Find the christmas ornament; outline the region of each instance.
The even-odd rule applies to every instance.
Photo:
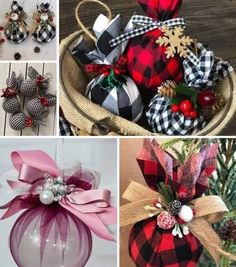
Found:
[[[157,225],[162,229],[167,230],[173,228],[176,223],[175,217],[166,211],[164,211],[160,213],[157,218]]]
[[[33,18],[36,22],[37,26],[32,35],[33,39],[39,43],[48,43],[52,41],[55,38],[56,34],[56,26],[53,22],[55,15],[53,11],[52,12],[50,8],[51,4],[47,2],[48,3],[41,3],[41,4],[37,6],[37,11],[34,15]],[[40,52],[40,48],[39,51],[37,48],[36,53]]]
[[[75,172],[68,175],[66,171],[60,170],[52,158],[42,151],[16,151],[12,153],[12,162],[19,174],[18,181],[8,181],[8,183],[13,190],[18,190],[17,196],[8,203],[0,208],[6,210],[1,219],[5,219],[10,217],[20,211],[25,210],[23,214],[17,219],[11,231],[10,238],[10,249],[17,266],[32,267],[55,267],[62,266],[66,267],[85,266],[90,256],[92,248],[92,232],[102,239],[114,241],[113,236],[108,228],[112,224],[116,223],[116,209],[110,205],[110,191],[96,188],[98,181],[98,176],[96,172],[85,169],[81,167],[76,168]]]
[[[157,0],[151,1],[137,0],[147,16],[142,16],[136,15],[132,17],[132,22],[135,26],[135,29],[121,35],[113,39],[110,43],[112,47],[117,45],[124,41],[131,39],[126,51],[127,59],[127,67],[131,77],[140,88],[145,90],[149,89],[154,90],[164,82],[168,80],[172,80],[176,82],[179,82],[183,80],[184,75],[182,63],[182,59],[176,52],[173,57],[167,58],[167,52],[168,48],[157,44],[156,40],[163,36],[163,27],[169,27],[173,29],[176,27],[184,27],[185,23],[183,19],[178,17],[178,15],[181,4],[180,0],[175,1],[169,0]]]
[[[178,215],[180,218],[181,219],[185,222],[190,222],[193,218],[193,211],[189,206],[183,205],[181,208],[181,209],[178,214]]]
[[[46,93],[49,86],[49,82],[51,75],[47,74],[43,76],[38,73],[33,67],[29,67],[28,72],[29,79],[24,80],[22,73],[17,77],[14,71],[9,79],[8,77],[6,84],[7,84],[7,88],[3,90],[3,94],[2,96],[4,99],[2,105],[3,109],[7,112],[12,114],[9,120],[9,124],[12,129],[17,131],[21,131],[29,127],[34,131],[41,125],[46,126],[44,119],[46,119],[50,113],[50,107],[53,107],[56,103],[56,96],[51,94]],[[29,114],[25,114],[22,110],[23,104],[21,106],[21,101],[23,101]],[[32,98],[26,98],[24,99],[19,96],[28,97],[34,97]]]
[[[214,259],[218,266],[221,255],[230,259],[236,260],[236,256],[230,254],[221,249],[221,241],[210,225],[213,221],[216,222],[220,221],[228,210],[224,203],[219,196],[212,195],[208,196],[202,196],[208,187],[208,177],[213,173],[217,166],[216,162],[218,149],[217,145],[205,145],[197,152],[188,157],[186,161],[181,163],[168,152],[161,149],[158,143],[154,140],[145,139],[143,147],[137,158],[138,163],[149,188],[136,182],[132,181],[124,193],[123,197],[130,202],[126,205],[122,206],[120,210],[120,227],[134,224],[130,233],[129,240],[129,253],[136,266],[155,266],[160,267],[170,265],[178,265],[182,263],[196,267],[204,245],[206,249]],[[157,199],[161,202],[158,211],[153,212],[154,216],[149,217],[149,203],[153,203]],[[174,216],[169,213],[170,206],[181,208],[178,215]],[[156,225],[158,221],[163,228]],[[181,219],[179,215],[186,220],[186,222]],[[195,212],[193,213],[192,206]],[[175,224],[173,221],[175,217]]]
[[[105,15],[100,14],[96,20],[93,27],[94,32],[97,38],[94,50],[88,52],[88,44],[84,39],[80,39],[78,43],[74,47],[72,53],[81,62],[86,65],[87,72],[97,73],[96,77],[88,84],[85,95],[94,103],[104,108],[114,114],[118,115],[131,121],[137,121],[141,118],[143,109],[142,100],[136,85],[126,74],[126,65],[127,61],[126,57],[122,54],[126,48],[127,42],[114,48],[110,47],[109,42],[112,38],[119,35],[121,30],[121,19],[120,15],[116,16],[111,22]],[[128,31],[130,26],[129,22],[125,31]]]
[[[181,57],[186,58],[188,55],[188,47],[193,43],[193,39],[192,39],[188,36],[183,36],[184,29],[180,27],[176,27],[173,29],[171,29],[167,27],[164,27],[161,29],[164,34],[164,36],[160,36],[156,42],[158,45],[166,47],[166,52],[165,52],[167,59],[172,58],[174,57],[176,53]]]
[[[5,26],[5,35],[8,40],[13,43],[18,44],[22,42],[26,39],[29,34],[29,30],[25,20],[27,18],[27,14],[24,12],[23,8],[17,1],[13,1],[11,5],[11,12],[6,14],[6,18],[8,19],[8,23]]]
[[[211,106],[215,104],[216,100],[216,96],[214,92],[211,90],[205,90],[198,93],[198,99],[197,99],[199,104],[200,104],[201,107]]]

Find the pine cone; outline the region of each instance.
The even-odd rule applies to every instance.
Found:
[[[167,81],[162,83],[160,87],[159,86],[158,91],[161,96],[165,96],[171,98],[175,97],[176,95],[175,87],[178,85],[173,81],[167,80]]]
[[[5,111],[9,113],[15,113],[20,112],[21,109],[19,101],[17,97],[13,97],[11,98],[7,98],[3,100],[2,106],[4,110]]]
[[[40,116],[41,112],[42,114],[44,110],[44,107],[41,102],[39,98],[34,98],[30,100],[29,100],[27,104],[26,105],[27,111],[28,111],[30,115],[35,116]]]
[[[232,241],[236,242],[236,223],[235,221],[231,219],[231,220],[226,221],[222,227],[220,229],[219,227],[218,233],[222,240],[226,241],[229,240],[234,240]]]
[[[21,112],[22,113],[16,113],[11,115],[9,122],[10,126],[13,130],[15,130],[19,131],[25,129],[26,125],[25,121],[26,119],[25,114]]]
[[[180,201],[176,200],[172,201],[170,204],[169,202],[168,211],[171,213],[169,214],[176,215],[180,212],[180,211],[182,207],[182,205]]]
[[[217,95],[216,93],[216,103],[210,108],[215,112],[217,112],[221,110],[225,107],[226,103],[226,101],[223,95],[222,95],[218,93]]]

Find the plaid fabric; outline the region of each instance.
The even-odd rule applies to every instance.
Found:
[[[39,15],[47,13],[46,14],[48,15],[48,19],[46,21],[42,20],[36,29],[32,34],[33,39],[39,43],[48,43],[52,41],[55,38],[56,34],[56,27],[53,22],[49,20],[49,17],[53,18],[54,16],[53,12],[50,11],[50,3],[45,3],[47,4],[42,3],[41,4],[38,8]]]
[[[160,229],[157,225],[156,218],[151,218],[137,223],[133,226],[129,238],[129,252],[130,256],[135,263],[139,267],[195,267],[202,252],[203,248],[197,238],[190,233],[182,238],[174,237],[171,232],[173,230],[166,230]]]
[[[27,25],[25,21],[24,20],[18,21],[20,20],[15,21],[11,21],[11,19],[6,26],[4,32],[6,37],[10,42],[18,44],[22,42],[27,38],[29,34],[29,30]],[[10,15],[14,13],[16,13],[20,18],[24,18],[25,13],[21,5],[19,5],[17,1],[13,1],[11,6],[11,10]]]
[[[228,75],[229,72],[233,71],[232,66],[226,61],[214,57],[214,53],[206,47],[199,42],[197,45],[198,50],[200,51],[199,58],[192,54],[186,59],[183,62],[184,69],[185,73],[185,81],[188,86],[197,88],[202,89],[215,86],[216,83],[221,80]]]
[[[148,111],[146,113],[147,120],[152,129],[156,133],[161,133],[169,135],[185,135],[196,132],[200,130],[206,126],[206,123],[202,117],[196,119],[186,118],[183,114],[179,113],[174,113],[172,112],[170,103],[168,98],[159,95],[155,95],[152,99],[149,105]]]
[[[142,35],[147,32],[160,28],[164,26],[171,27],[169,28],[176,26],[185,26],[185,24],[184,19],[180,18],[173,19],[162,22],[163,21],[157,21],[151,18],[145,16],[135,15],[132,18],[132,23],[137,26],[143,26],[127,32],[111,40],[110,43],[111,47],[114,47],[121,43],[134,37]]]
[[[194,154],[183,164],[182,164],[170,154],[166,151],[160,148],[160,147],[156,140],[145,139],[143,148],[142,149],[137,157],[137,160],[144,178],[149,187],[155,191],[157,191],[157,183],[163,182],[170,185],[173,191],[179,194],[184,186],[187,191],[185,196],[187,199],[191,199],[199,197],[208,189],[208,178],[215,170],[217,166],[216,159],[218,151],[218,145],[209,145],[203,146],[198,154]]]
[[[73,135],[70,129],[69,123],[61,116],[60,115],[59,122],[60,136],[71,136]]]
[[[121,75],[123,81],[116,86],[115,85],[111,88],[105,88],[102,86],[102,82],[105,77],[104,75],[100,75],[92,80],[87,87],[86,95],[92,102],[97,104],[108,110],[112,113],[116,115],[120,116],[134,122],[139,120],[142,115],[143,107],[142,100],[137,87],[133,81],[127,76]]]
[[[172,80],[178,82],[183,80],[184,76],[182,64],[182,59],[177,55],[173,58],[167,59],[165,54],[166,48],[163,46],[158,46],[155,41],[162,35],[162,31],[160,29],[156,29],[141,36],[136,37],[131,40],[127,50],[127,62],[128,70],[130,75],[137,85],[143,88],[155,90],[163,81]],[[150,17],[159,21],[163,21],[178,17],[178,11],[182,1],[164,0],[147,0],[149,1],[138,0],[141,6]]]

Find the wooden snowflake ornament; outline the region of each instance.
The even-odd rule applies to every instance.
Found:
[[[162,30],[164,34],[164,36],[157,38],[159,39],[155,42],[161,46],[165,46],[166,47],[166,51],[165,53],[168,59],[175,56],[175,54],[177,54],[181,57],[186,58],[188,55],[188,47],[193,43],[193,39],[192,39],[188,36],[183,35],[184,29],[181,27],[176,27],[172,29],[168,27],[163,27]]]

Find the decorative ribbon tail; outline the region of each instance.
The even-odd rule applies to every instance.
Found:
[[[26,209],[34,207],[37,202],[38,204],[38,198],[32,195],[27,195],[29,196],[18,196],[6,204],[2,206],[0,206],[0,209],[7,209],[7,210],[0,219],[1,220],[8,218],[14,215],[20,211]]]
[[[221,256],[224,256],[232,260],[236,261],[236,256],[232,255],[233,254],[228,253],[222,249],[222,243],[220,239],[209,223],[203,218],[195,218],[193,221],[188,224],[190,230],[195,237],[197,237],[200,242],[206,249],[210,254],[218,265],[219,265]]]
[[[114,207],[110,206],[106,207],[102,207],[100,208],[94,204],[91,203],[79,205],[76,203],[72,203],[68,197],[66,197],[60,201],[59,204],[64,208],[72,213],[78,218],[93,232],[99,237],[106,240],[115,241],[115,240],[112,234],[108,229],[108,225],[116,223],[116,210]]]

